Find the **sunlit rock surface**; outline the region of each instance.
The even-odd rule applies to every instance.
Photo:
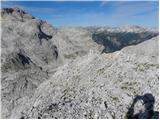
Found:
[[[158,71],[159,67],[158,58],[158,31],[154,29],[144,28],[137,26],[117,28],[110,28],[106,27],[96,28],[83,28],[79,27],[75,28],[55,28],[46,22],[38,19],[18,8],[7,8],[1,10],[2,20],[2,31],[1,46],[2,50],[1,57],[1,63],[2,77],[1,81],[2,85],[2,118],[157,118],[158,104],[158,89],[159,81]]]

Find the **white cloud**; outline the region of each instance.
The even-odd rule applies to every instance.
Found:
[[[101,6],[105,6],[108,2],[109,1],[102,1],[101,4]]]

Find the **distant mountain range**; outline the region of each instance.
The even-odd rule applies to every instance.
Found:
[[[49,24],[45,21],[38,19],[18,8],[3,8],[1,11],[1,28],[2,32],[1,45],[1,70],[2,72],[1,81],[2,118],[55,118],[78,118],[99,119],[108,118],[112,119],[117,118],[157,118],[159,117],[156,111],[158,111],[158,92],[159,78],[158,71],[159,67],[158,58],[158,40],[159,34],[157,29],[140,27],[141,26],[129,26],[113,28],[111,27],[65,27],[57,28]],[[134,98],[138,95],[143,97],[139,97],[144,104],[139,103],[135,104]],[[133,109],[133,102],[135,106]]]

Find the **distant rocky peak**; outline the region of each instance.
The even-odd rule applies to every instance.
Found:
[[[22,9],[18,7],[13,7],[15,8],[2,8],[1,13],[2,17],[5,15],[12,15],[21,17],[22,18],[32,19],[36,18],[26,12]]]
[[[11,13],[15,12],[23,14],[26,14],[26,12],[20,8],[19,7],[16,7],[12,8],[2,8],[2,13],[5,14],[13,14]]]

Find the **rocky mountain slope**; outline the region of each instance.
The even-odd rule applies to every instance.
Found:
[[[155,117],[158,115],[153,111],[158,111],[158,66],[158,31],[153,29],[138,27],[112,28],[54,28],[46,22],[38,19],[18,8],[6,8],[1,10],[2,22],[1,21],[2,28],[1,49],[2,47],[1,60],[1,66],[2,76],[1,80],[2,86],[1,90],[2,94],[2,118],[126,118],[133,118],[136,116],[130,114],[129,109],[133,102],[135,95],[140,95],[141,100],[136,100],[138,101],[145,102],[144,105],[137,103],[135,108],[135,113],[140,113],[135,117],[144,118]],[[152,108],[155,103],[155,109]],[[151,98],[154,102],[150,102]]]

